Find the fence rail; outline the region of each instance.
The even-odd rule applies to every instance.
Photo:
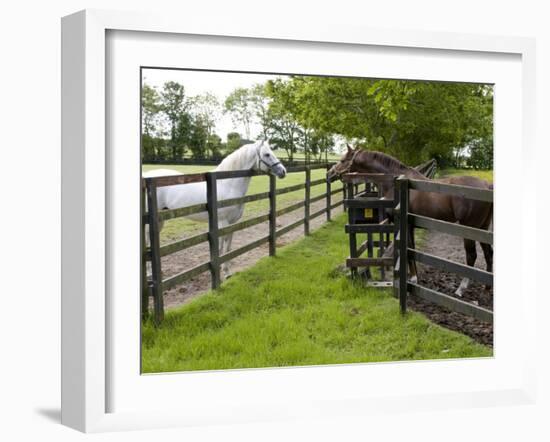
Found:
[[[396,233],[396,246],[394,250],[394,260],[399,262],[399,267],[394,269],[394,287],[395,295],[399,297],[401,311],[405,312],[407,308],[407,297],[409,293],[458,313],[468,315],[485,322],[493,322],[493,312],[489,310],[409,281],[407,275],[408,260],[412,259],[444,271],[448,271],[466,277],[470,278],[487,285],[493,285],[493,273],[458,263],[411,248],[409,238],[409,225],[436,230],[463,238],[493,245],[493,233],[489,231],[442,221],[410,213],[409,208],[410,190],[442,193],[462,196],[466,198],[487,202],[493,202],[493,191],[489,190],[418,180],[408,179],[402,176],[396,180],[396,197],[400,203],[394,211],[398,220],[395,225],[399,227]]]
[[[163,292],[209,270],[211,274],[212,288],[216,288],[221,284],[220,265],[268,242],[269,244],[269,256],[276,255],[276,238],[302,225],[305,235],[309,234],[311,220],[326,213],[327,220],[331,220],[331,211],[343,204],[343,199],[334,203],[331,196],[343,192],[343,188],[334,189],[327,178],[311,180],[311,170],[328,169],[326,164],[315,166],[300,166],[288,168],[287,173],[305,172],[305,182],[277,189],[275,177],[270,176],[269,191],[225,200],[217,201],[217,186],[219,180],[262,175],[254,171],[228,171],[148,178],[143,179],[148,211],[142,208],[142,235],[145,240],[145,225],[148,224],[150,248],[143,250],[142,271],[142,316],[147,318],[149,310],[149,297],[153,297],[155,323],[160,324],[164,315]],[[183,208],[159,211],[157,205],[157,194],[155,190],[159,187],[184,184],[205,181],[207,185],[207,203]],[[200,212],[208,212],[209,231],[161,246],[160,239],[159,222]],[[174,253],[205,242],[209,243],[211,260],[162,280],[161,257]],[[218,209],[265,199],[269,199],[269,212],[222,228],[218,226]],[[221,237],[268,221],[268,234],[228,253],[220,255],[219,244]],[[277,196],[299,190],[304,190],[304,200],[281,208],[277,208]],[[304,217],[277,230],[276,225],[276,217],[304,208]],[[311,187],[326,184],[326,191],[311,198]],[[311,213],[311,204],[325,199],[326,204],[322,209]],[[146,261],[151,261],[151,280],[146,280]]]

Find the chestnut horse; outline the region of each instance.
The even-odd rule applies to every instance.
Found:
[[[464,197],[441,193],[410,190],[409,209],[411,213],[449,222],[456,223],[471,227],[488,230],[492,221],[493,207],[492,203],[468,199]],[[380,152],[354,149],[348,145],[348,149],[339,162],[332,167],[328,173],[329,179],[333,180],[346,173],[356,172],[367,173],[380,173],[405,176],[412,179],[425,180],[430,180],[413,168],[407,166],[391,156]],[[492,184],[478,178],[469,176],[456,176],[432,181],[443,183],[461,185],[485,189],[492,189]],[[477,256],[475,240],[464,239],[464,244],[467,265],[474,266]],[[493,247],[489,244],[480,243],[487,265],[487,271],[492,272],[493,262]],[[463,278],[459,287],[456,291],[456,295],[461,296],[468,286],[469,278]],[[411,225],[409,233],[411,245],[414,249],[414,229]],[[410,269],[413,274],[413,281],[417,279],[416,265],[412,264]],[[385,196],[391,198],[393,189],[383,189]]]

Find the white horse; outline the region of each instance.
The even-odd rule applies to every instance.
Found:
[[[280,178],[284,178],[286,174],[286,169],[274,154],[267,142],[259,141],[255,143],[244,145],[226,157],[213,171],[253,170],[270,173]],[[206,182],[198,182],[157,188],[158,209],[174,209],[206,203]],[[249,187],[251,177],[223,179],[217,181],[217,201],[241,197],[245,195]],[[244,210],[243,203],[218,209],[218,225],[220,229],[235,223],[242,217]],[[155,169],[142,174],[144,178],[171,175],[182,175],[178,171],[167,169]],[[220,255],[225,254],[231,250],[232,233],[220,238]],[[208,222],[208,215],[206,211],[186,216],[196,221]],[[222,274],[225,278],[230,275],[227,262],[221,265]],[[158,226],[162,229],[162,223]]]

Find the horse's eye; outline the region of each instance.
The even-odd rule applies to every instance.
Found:
[[[269,153],[265,153],[264,155],[265,157],[269,157]]]

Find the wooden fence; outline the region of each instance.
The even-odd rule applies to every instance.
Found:
[[[212,289],[220,286],[220,265],[263,244],[269,243],[269,256],[276,255],[276,238],[298,227],[303,225],[305,235],[309,235],[311,220],[324,214],[328,222],[331,218],[331,211],[343,203],[343,199],[333,203],[332,198],[335,194],[344,192],[343,188],[332,189],[332,183],[326,178],[311,180],[311,169],[328,169],[328,165],[320,166],[300,166],[287,169],[287,173],[305,172],[305,182],[277,189],[275,176],[269,175],[269,191],[221,201],[217,201],[217,186],[219,180],[260,175],[261,173],[250,171],[228,171],[148,178],[142,179],[142,303],[142,317],[147,317],[149,312],[149,297],[153,296],[154,320],[158,325],[164,318],[163,292],[209,270],[211,274]],[[184,184],[194,182],[206,182],[207,192],[207,203],[176,209],[159,211],[157,204],[157,191],[159,187]],[[208,212],[208,232],[202,233],[161,246],[160,237],[159,222],[206,211]],[[162,278],[161,257],[189,248],[208,241],[210,250],[210,260],[166,279]],[[218,225],[218,209],[230,206],[269,198],[269,212],[228,226],[220,229]],[[264,222],[270,223],[266,235],[246,245],[222,255],[218,254],[220,237]],[[277,208],[277,195],[304,189],[304,200],[282,208]],[[304,217],[285,226],[277,229],[276,222],[277,217],[302,208],[304,212]],[[311,198],[311,187],[325,185],[326,192]],[[311,213],[311,204],[322,200],[326,202],[323,208]],[[147,260],[151,262],[151,279],[147,280],[146,267]],[[148,225],[150,248],[145,248],[146,224]],[[145,213],[145,200],[149,209]]]
[[[410,213],[409,208],[409,193],[411,189],[429,192],[436,192],[462,196],[470,199],[488,202],[493,202],[493,191],[466,186],[462,186],[412,179],[401,176],[396,180],[395,191],[395,199],[398,203],[395,212],[397,218],[395,224],[397,229],[395,233],[396,243],[394,250],[394,258],[395,262],[399,261],[399,269],[394,272],[394,287],[395,295],[399,298],[401,311],[405,312],[407,308],[407,299],[408,293],[444,307],[452,311],[468,315],[486,322],[493,322],[493,312],[489,310],[412,282],[408,280],[407,267],[408,258],[412,258],[421,263],[473,279],[486,285],[493,285],[493,273],[447,260],[409,247],[408,227],[409,223],[415,227],[426,228],[488,244],[493,244],[493,232],[447,222]]]
[[[218,158],[193,158],[171,159],[149,159],[143,162],[146,164],[163,165],[185,165],[208,166],[215,166],[220,164],[224,157]],[[287,167],[303,166],[308,165],[313,168],[325,167],[331,162],[329,161],[314,159],[295,159],[291,160],[284,158],[279,160]]]

